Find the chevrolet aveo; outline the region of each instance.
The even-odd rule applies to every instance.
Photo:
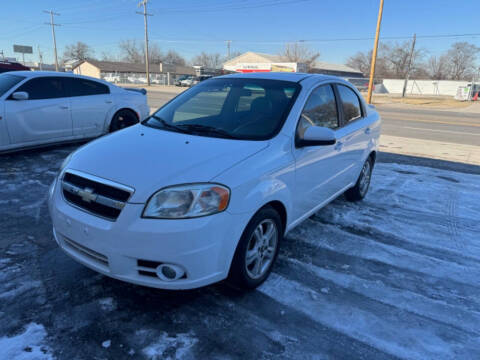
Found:
[[[361,200],[367,193],[376,156],[380,131],[380,117],[373,107],[366,104],[354,86],[340,78],[300,73],[257,73],[228,75],[204,81],[173,99],[140,124],[106,136],[81,147],[66,159],[50,189],[49,204],[55,240],[64,251],[79,262],[110,277],[138,284],[165,289],[184,289],[200,287],[225,279],[241,288],[255,288],[267,278],[278,253],[284,234],[341,194],[351,201]]]

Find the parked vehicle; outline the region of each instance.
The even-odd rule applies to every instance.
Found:
[[[0,60],[0,73],[15,71],[29,71],[31,70],[27,67],[21,64],[16,62],[4,61]]]
[[[65,252],[81,263],[110,277],[138,284],[165,289],[183,289],[199,287],[225,279],[243,288],[255,288],[268,277],[285,233],[343,193],[352,201],[361,200],[367,193],[376,156],[380,131],[380,117],[373,107],[366,104],[358,91],[349,83],[337,77],[295,73],[255,73],[223,76],[207,80],[180,94],[140,124],[90,143],[76,151],[65,160],[55,181],[50,188],[49,207],[56,241]]]
[[[188,87],[192,86],[195,78],[194,76],[189,76],[180,81],[180,86],[184,86]]]
[[[182,83],[183,80],[185,80],[191,76],[187,75],[183,75],[178,78],[177,78],[175,82],[174,81],[175,86],[183,86]]]
[[[348,81],[356,87],[360,92],[364,92],[368,91],[369,81],[369,79],[365,78],[348,78],[347,81]]]
[[[105,81],[69,73],[49,72],[19,72],[0,74],[0,153],[21,149],[42,146],[48,144],[73,141],[92,138],[130,126],[146,118],[150,114],[145,93],[123,89]]]

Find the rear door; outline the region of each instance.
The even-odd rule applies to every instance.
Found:
[[[335,145],[318,145],[320,146],[295,147],[294,152],[296,163],[296,183],[294,203],[294,215],[296,220],[330,199],[341,190],[341,183],[337,180],[342,171],[342,165],[338,160],[340,152]],[[340,126],[340,116],[333,87],[329,83],[318,87],[312,91],[305,105],[297,126],[297,138],[301,138],[308,127],[317,126],[330,128],[336,131]]]
[[[363,155],[371,138],[370,132],[371,132],[370,126],[372,121],[366,116],[366,112],[358,95],[353,89],[348,86],[341,84],[335,84],[337,95],[340,101],[341,119],[342,128],[338,130],[337,145],[340,149],[339,161],[342,165],[343,169],[343,174],[339,179],[344,186],[356,182],[360,170],[362,166]]]
[[[102,83],[95,81],[81,78],[69,77],[65,77],[64,79],[69,92],[73,127],[73,133],[75,136],[90,137],[101,135],[104,131],[105,123],[107,119],[107,115],[111,115],[111,111],[114,106],[113,100],[108,86]]]
[[[49,76],[47,77],[37,77],[27,81],[14,91],[17,92],[27,92],[29,96],[28,100],[14,100],[10,95],[5,101],[5,116],[10,136],[13,144],[32,143],[45,143],[56,139],[67,138],[72,135],[72,121],[70,116],[69,101],[62,81],[62,77]]]

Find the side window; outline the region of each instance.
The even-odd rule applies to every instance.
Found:
[[[349,88],[345,86],[341,85],[337,85],[338,91],[343,104],[344,119],[346,123],[350,122],[356,119],[361,117],[361,108],[360,101],[356,93]]]
[[[94,81],[78,78],[65,78],[68,85],[68,89],[71,97],[80,96],[88,96],[93,95],[108,94],[110,93],[109,88],[107,85]]]
[[[49,99],[66,97],[67,95],[64,89],[63,83],[60,77],[38,77],[30,80],[19,87],[15,92],[27,92],[29,95],[29,100]]]
[[[298,128],[298,135],[302,136],[306,129],[311,126],[327,127],[332,129],[339,128],[339,123],[337,110],[335,96],[331,85],[324,85],[314,90],[310,95],[302,112]]]

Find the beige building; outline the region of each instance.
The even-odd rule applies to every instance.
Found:
[[[73,73],[103,79],[110,82],[117,83],[128,83],[147,84],[145,64],[140,64],[121,62],[100,61],[88,59],[73,67]],[[191,67],[159,63],[161,64],[151,64],[149,70],[151,83],[167,85],[173,83],[177,77],[184,75],[195,75],[195,69]]]
[[[269,54],[250,52],[246,52],[224,63],[223,68],[226,70],[245,73],[250,72],[265,72],[276,71],[299,72],[306,72],[307,68],[306,64],[295,62],[290,62],[281,56]],[[344,77],[363,77],[363,74],[359,71],[342,64],[335,64],[324,62],[316,62],[310,72],[315,73],[319,73]]]

